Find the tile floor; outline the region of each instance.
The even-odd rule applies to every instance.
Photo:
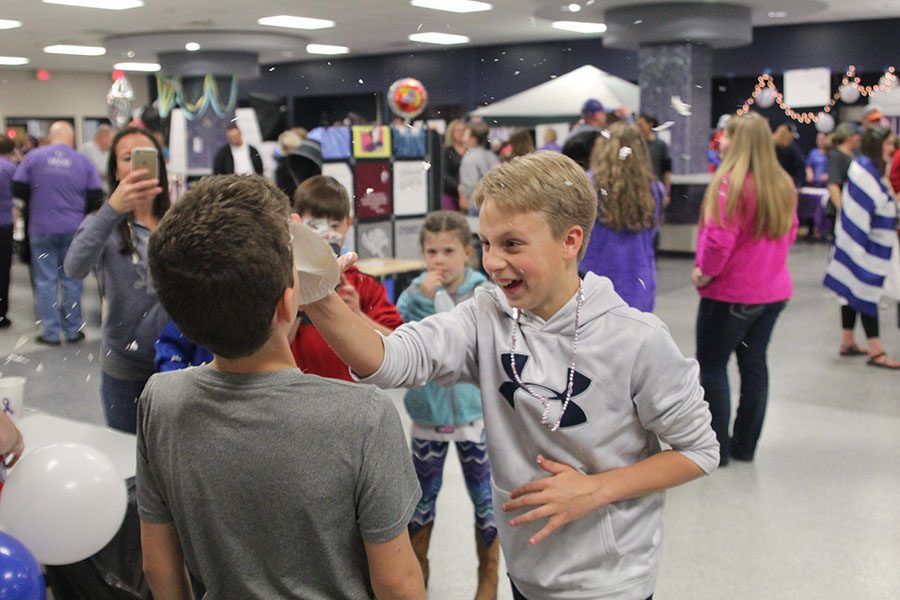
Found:
[[[839,309],[820,284],[828,251],[825,246],[797,244],[789,260],[796,283],[796,296],[778,322],[770,349],[771,392],[768,417],[755,464],[737,463],[667,494],[665,551],[655,597],[664,600],[856,599],[894,597],[900,589],[900,402],[900,373],[867,368],[864,358],[839,358]],[[32,341],[37,332],[26,268],[16,263],[11,297],[13,328],[0,332],[0,372],[27,376],[26,404],[49,412],[94,423],[102,422],[98,393],[99,304],[95,285],[89,279],[85,287],[86,343],[58,348],[39,347]],[[456,458],[449,458],[431,551],[432,571],[429,599],[458,600],[472,596],[476,582],[472,513]],[[689,283],[690,259],[665,257],[659,261],[658,315],[667,323],[682,351],[691,356],[697,296]],[[896,305],[890,304],[882,311],[882,337],[889,352],[900,357]],[[403,415],[401,391],[389,392]],[[501,584],[500,600],[512,598],[507,585]]]

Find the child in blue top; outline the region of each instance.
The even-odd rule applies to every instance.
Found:
[[[487,456],[480,392],[475,385],[464,383],[447,386],[427,382],[424,386],[407,391],[404,402],[413,421],[412,436],[413,461],[423,494],[409,527],[413,548],[420,563],[427,583],[429,571],[427,553],[434,521],[436,500],[442,484],[443,469],[450,442],[455,442],[469,494],[475,507],[476,545],[479,561],[477,600],[496,598],[499,551],[490,484],[490,467]],[[474,295],[475,289],[486,283],[485,275],[466,267],[467,260],[473,255],[470,227],[462,214],[448,211],[436,211],[427,216],[420,234],[420,242],[427,270],[415,279],[399,298],[397,307],[404,321],[419,321],[438,312],[445,312]]]

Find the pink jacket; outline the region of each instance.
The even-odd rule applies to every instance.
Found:
[[[699,296],[725,302],[752,304],[772,303],[789,299],[792,295],[793,285],[787,266],[788,251],[797,234],[798,220],[795,210],[791,231],[781,238],[756,237],[754,223],[757,201],[756,189],[752,173],[747,173],[739,200],[740,208],[730,221],[724,218],[728,187],[728,177],[724,179],[719,191],[719,206],[723,224],[719,225],[714,221],[700,224],[697,243],[696,264],[704,274],[713,277],[708,285],[698,288]]]

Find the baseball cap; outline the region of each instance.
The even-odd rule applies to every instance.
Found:
[[[598,100],[593,98],[589,98],[583,105],[581,111],[582,115],[591,115],[595,114],[599,112],[605,112],[604,105]]]
[[[864,123],[880,123],[882,117],[882,113],[876,108],[868,111],[864,114],[863,119]]]
[[[833,142],[837,145],[842,143],[853,135],[860,133],[859,127],[852,123],[845,122],[838,125],[835,130],[833,136]]]

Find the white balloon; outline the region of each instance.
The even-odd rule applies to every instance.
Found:
[[[860,91],[858,85],[855,83],[851,83],[841,87],[839,92],[841,100],[845,103],[850,104],[854,103],[860,98]]]
[[[775,103],[776,99],[776,94],[771,88],[767,87],[763,87],[760,91],[756,98],[756,104],[761,108],[769,108]]]
[[[835,128],[835,121],[832,115],[823,111],[818,113],[816,121],[816,129],[822,133],[829,133]]]
[[[104,547],[119,530],[126,511],[127,493],[125,482],[110,459],[103,453],[87,445],[72,443],[57,443],[40,448],[25,456],[10,471],[0,496],[0,529],[21,541],[41,564],[52,565],[70,564],[88,558]]]

